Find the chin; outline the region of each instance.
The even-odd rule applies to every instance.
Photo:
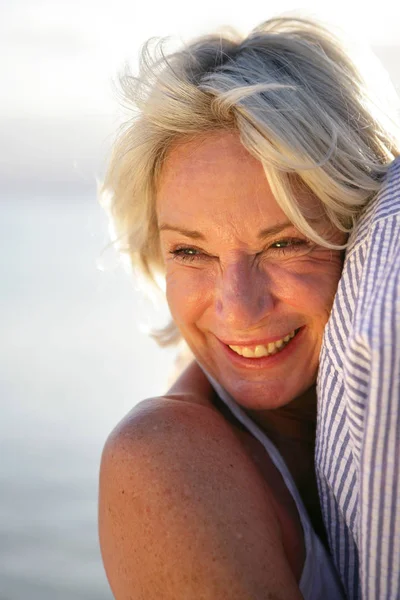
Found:
[[[317,363],[313,369],[310,364],[314,362],[313,357],[309,356],[306,362],[297,363],[297,369],[293,370],[293,364],[286,368],[279,368],[274,372],[270,370],[264,370],[248,372],[241,372],[228,363],[227,365],[220,362],[218,358],[206,353],[196,352],[196,348],[192,347],[192,351],[200,365],[226,390],[239,405],[246,409],[263,411],[277,409],[287,405],[301,396],[315,384],[317,372]],[[305,369],[307,361],[309,368]]]
[[[291,382],[289,379],[284,382],[280,380],[255,382],[242,379],[229,379],[218,376],[215,377],[220,384],[233,398],[236,402],[244,408],[254,410],[272,410],[280,408],[287,405],[304,394],[315,384],[316,375],[307,378],[300,387],[298,380]]]
[[[234,399],[237,403],[246,408],[254,410],[271,410],[279,408],[291,402],[296,397],[281,385],[267,386],[265,383],[256,385],[243,381],[233,385],[230,381],[221,384]]]

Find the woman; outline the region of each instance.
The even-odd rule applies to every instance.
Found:
[[[100,504],[100,538],[107,575],[117,600],[127,598],[302,598],[343,598],[340,585],[323,545],[313,462],[315,431],[316,398],[315,387],[322,338],[341,273],[346,239],[361,210],[374,197],[397,151],[394,141],[368,108],[361,78],[336,41],[321,27],[307,20],[275,19],[261,25],[244,40],[232,34],[208,36],[167,57],[162,53],[150,65],[146,54],[140,78],[126,80],[126,90],[139,109],[139,115],[117,142],[104,188],[111,192],[111,210],[116,230],[134,264],[152,279],[165,274],[166,294],[174,324],[164,334],[162,342],[175,341],[179,331],[197,359],[165,396],[140,403],[112,433],[104,450],[101,471]]]

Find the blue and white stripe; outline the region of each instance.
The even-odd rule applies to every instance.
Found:
[[[350,599],[377,600],[400,599],[400,157],[393,162],[378,195],[367,207],[351,237],[338,290],[324,336],[318,380],[318,413],[316,455],[316,467],[322,509],[332,555]]]

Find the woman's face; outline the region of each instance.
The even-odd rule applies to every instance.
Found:
[[[327,249],[311,242],[290,223],[273,196],[260,163],[248,153],[235,133],[221,132],[193,141],[181,143],[171,149],[164,164],[157,195],[157,212],[161,243],[166,269],[166,287],[168,303],[174,320],[198,361],[242,406],[251,409],[268,409],[283,406],[306,391],[315,382],[324,327],[327,321],[342,268],[341,252]],[[334,233],[321,217],[321,210],[313,197],[302,194],[301,204],[308,214],[315,217],[314,227],[333,241],[343,244],[343,235]]]

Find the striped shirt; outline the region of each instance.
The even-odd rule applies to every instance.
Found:
[[[316,452],[316,468],[321,504],[332,556],[350,599],[377,600],[400,599],[400,157],[391,164],[380,192],[364,211],[350,240],[342,275],[329,321],[325,330],[318,379],[318,414]]]

